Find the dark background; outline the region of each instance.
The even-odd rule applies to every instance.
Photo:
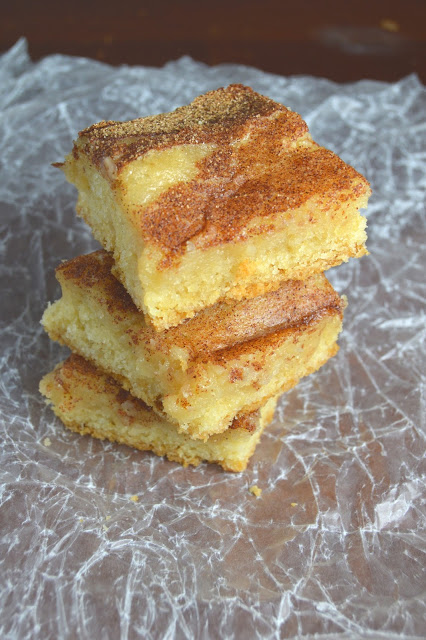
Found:
[[[115,65],[121,64],[157,66],[186,54],[211,65],[226,62],[243,63],[283,75],[306,74],[323,77],[342,82],[366,78],[393,81],[415,71],[426,84],[426,0],[281,0],[219,0],[207,2],[203,0],[157,0],[116,2],[75,0],[71,1],[1,0],[0,51],[8,50],[21,35],[27,38],[31,57],[34,61],[53,52],[89,57]]]

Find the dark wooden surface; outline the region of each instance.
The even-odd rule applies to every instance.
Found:
[[[218,0],[209,2],[192,0],[120,1],[44,0],[1,0],[0,51],[6,51],[21,35],[27,38],[31,57],[35,60],[54,52],[89,57],[117,65],[122,63],[157,66],[186,54],[212,65],[224,62],[243,63],[283,75],[306,74],[325,77],[338,81],[350,81],[365,78],[393,81],[415,71],[426,84],[426,0],[292,0]]]

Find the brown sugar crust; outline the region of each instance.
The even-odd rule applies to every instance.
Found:
[[[158,417],[152,408],[145,404],[141,399],[137,398],[122,388],[114,378],[106,375],[99,376],[99,369],[82,357],[73,353],[59,366],[54,371],[54,382],[66,390],[66,397],[63,401],[63,410],[67,409],[64,402],[72,403],[72,395],[73,379],[84,380],[85,387],[93,394],[105,392],[112,395],[115,403],[123,404],[130,401],[136,409],[140,408],[144,413],[144,421],[147,422],[151,414],[153,420],[158,421]],[[235,417],[229,428],[234,429],[241,429],[251,433],[255,431],[259,424],[259,411],[253,411],[253,412]],[[126,414],[128,420],[129,416]]]
[[[60,283],[69,280],[84,291],[93,288],[95,297],[102,305],[106,305],[113,321],[118,324],[126,317],[131,317],[137,321],[128,332],[128,337],[134,345],[144,342],[147,349],[160,351],[167,354],[176,347],[187,350],[189,358],[198,362],[214,361],[219,364],[230,357],[238,357],[252,350],[254,340],[262,353],[266,344],[282,340],[284,330],[299,327],[301,332],[314,320],[326,313],[337,313],[342,316],[344,303],[328,282],[324,275],[316,275],[304,281],[286,281],[276,290],[254,298],[233,303],[221,302],[201,311],[194,317],[175,327],[157,333],[152,326],[145,323],[142,313],[138,311],[130,297],[119,281],[112,275],[113,259],[107,252],[101,250],[91,254],[80,256],[60,265],[57,270],[57,276]],[[241,375],[239,371],[232,370],[236,380]]]
[[[148,206],[134,208],[130,214],[144,241],[158,245],[166,255],[160,267],[166,268],[185,250],[188,240],[201,249],[239,240],[268,231],[269,226],[258,223],[260,219],[292,211],[316,196],[322,209],[352,200],[370,192],[368,181],[333,153],[313,143],[306,124],[298,114],[242,85],[232,85],[198,97],[190,104],[171,113],[134,120],[126,123],[102,122],[82,131],[74,148],[74,157],[82,153],[112,181],[112,187],[126,188],[120,181],[120,173],[125,166],[152,150],[162,150],[176,145],[187,144],[214,143],[218,148],[198,163],[199,173],[193,180],[174,186]],[[232,144],[247,137],[242,144]],[[256,218],[258,225],[249,226]]]

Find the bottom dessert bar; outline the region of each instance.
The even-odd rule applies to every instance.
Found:
[[[272,420],[277,400],[273,397],[258,411],[235,418],[231,426],[224,433],[212,436],[205,443],[178,432],[176,427],[158,415],[141,400],[130,395],[112,378],[102,373],[94,366],[79,356],[73,354],[43,378],[40,384],[40,391],[48,400],[54,412],[68,428],[83,435],[88,434],[96,438],[105,439],[146,451],[151,451],[183,465],[197,465],[203,461],[219,464],[226,471],[240,472],[245,469],[266,425]]]

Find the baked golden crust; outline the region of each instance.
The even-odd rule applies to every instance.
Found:
[[[158,331],[175,326],[218,301],[250,298],[278,288],[285,280],[304,280],[352,258],[366,254],[366,219],[358,211],[367,205],[370,187],[363,177],[334,154],[313,141],[304,122],[298,114],[242,85],[232,85],[199,97],[194,102],[171,113],[139,119],[127,123],[103,122],[82,131],[62,167],[67,178],[78,190],[77,212],[89,225],[100,244],[114,255],[115,273],[138,306]]]
[[[69,411],[72,407],[74,400],[71,389],[77,385],[84,386],[85,390],[91,393],[96,405],[96,395],[102,393],[108,395],[110,404],[118,404],[123,405],[128,402],[132,402],[132,408],[143,414],[144,423],[147,427],[150,423],[158,423],[159,417],[149,405],[139,398],[132,396],[130,392],[121,387],[114,378],[102,372],[92,363],[77,354],[73,353],[66,360],[56,367],[52,373],[53,382],[64,390],[62,402],[63,411]],[[254,411],[248,414],[242,414],[235,417],[229,428],[243,430],[249,433],[255,432],[259,425],[259,411]],[[135,421],[129,413],[127,417],[129,424]]]

